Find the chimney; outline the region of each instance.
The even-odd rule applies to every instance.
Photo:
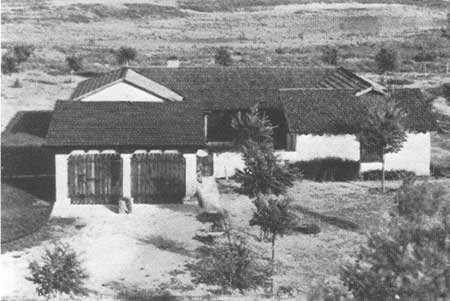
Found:
[[[172,56],[167,59],[167,67],[170,68],[178,68],[180,66],[180,62],[176,56]]]

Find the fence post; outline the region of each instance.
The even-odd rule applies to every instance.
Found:
[[[132,198],[131,191],[131,154],[121,154],[122,162],[122,186],[123,196],[125,197]]]

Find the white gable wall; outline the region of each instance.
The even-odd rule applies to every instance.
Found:
[[[99,91],[89,95],[81,99],[81,101],[133,101],[156,102],[163,102],[164,100],[139,88],[133,86],[127,83],[123,82],[119,82],[111,86],[105,88]]]
[[[431,151],[431,141],[430,132],[425,133],[407,133],[407,139],[404,143],[402,148],[399,152],[387,154],[385,158],[385,170],[405,170],[414,172],[417,175],[426,176],[430,175]],[[372,162],[370,163],[361,163],[361,172],[365,172],[365,171],[381,169],[381,162]]]

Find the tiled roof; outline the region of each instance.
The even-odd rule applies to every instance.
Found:
[[[84,81],[78,84],[71,97],[71,99],[76,100],[100,90],[103,88],[120,81],[126,82],[157,96],[170,101],[179,101],[183,100],[183,97],[177,94],[166,87],[159,84],[133,70],[125,67]],[[104,99],[107,101],[111,99]]]
[[[80,146],[84,147],[91,146],[127,146],[158,147],[199,146],[204,145],[203,120],[201,108],[197,105],[190,102],[174,103],[170,102],[164,103],[140,102],[89,102],[67,101],[57,101],[47,136],[47,146]]]
[[[318,89],[286,89],[280,91],[280,100],[282,104],[287,121],[289,131],[294,133],[303,134],[338,134],[357,133],[361,124],[367,116],[367,105],[372,106],[383,104],[387,96],[376,93],[369,93],[357,97],[354,90]],[[430,102],[424,99],[420,89],[398,89],[391,93],[390,95],[406,113],[404,123],[407,130],[412,131],[424,132],[436,129],[436,122],[432,112]]]
[[[18,111],[7,125],[2,133],[1,139],[2,147],[32,146],[40,146],[45,143],[45,139],[52,114],[52,111]]]
[[[262,102],[266,106],[278,106],[278,90],[284,88],[330,88],[363,90],[369,88],[371,84],[343,68],[328,68],[270,67],[181,67],[177,68],[155,67],[148,68],[132,68],[137,72],[145,76],[153,81],[190,100],[201,103],[204,110],[247,108],[258,102]],[[86,80],[79,85],[72,96],[72,99],[114,81],[123,76],[120,69],[98,77]]]
[[[354,90],[318,89],[287,89],[281,90],[279,96],[282,103],[288,126],[288,131],[293,133],[302,134],[346,134],[357,133],[359,130],[359,126],[364,115],[364,109],[356,96]]]

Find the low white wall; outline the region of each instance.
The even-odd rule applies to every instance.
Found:
[[[411,171],[417,174],[417,175],[426,176],[430,175],[431,151],[431,139],[429,133],[407,133],[407,139],[404,143],[402,148],[399,152],[387,154],[385,158],[385,170],[404,170]],[[381,162],[371,162],[369,163],[361,163],[361,172],[365,172],[365,171],[381,169]]]
[[[348,160],[359,161],[360,159],[360,145],[355,135],[297,135],[296,149],[295,153],[297,154],[295,161],[308,161],[313,159],[317,159],[331,157],[335,157]]]

